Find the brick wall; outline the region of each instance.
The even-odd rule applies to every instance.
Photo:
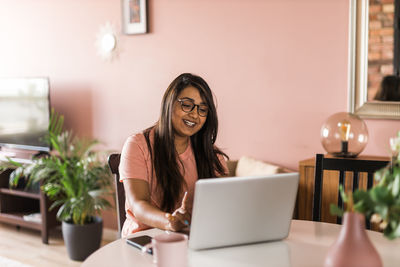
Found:
[[[389,74],[393,74],[393,36],[394,0],[369,0],[369,36],[368,59],[368,100],[372,100],[379,88],[382,77]]]

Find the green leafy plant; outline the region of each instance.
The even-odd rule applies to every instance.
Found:
[[[11,161],[17,168],[10,177],[10,185],[15,186],[22,177],[28,177],[28,185],[31,183],[40,183],[42,191],[53,201],[50,210],[58,206],[57,218],[62,221],[71,222],[74,224],[83,224],[90,223],[97,214],[102,210],[111,206],[107,198],[112,193],[111,184],[111,173],[100,153],[94,152],[93,148],[99,142],[96,140],[80,139],[76,137],[69,131],[63,131],[63,125],[64,119],[52,110],[49,129],[48,141],[55,151],[40,158],[33,159],[32,163],[22,165]]]
[[[361,190],[356,190],[353,194],[349,193],[345,194],[342,186],[340,190],[343,201],[349,204],[349,196],[351,196],[353,204],[347,206],[347,211],[355,211],[363,214],[373,222],[378,223],[384,234],[389,239],[394,239],[400,237],[400,152],[400,132],[399,130],[397,137],[391,139],[392,161],[389,165],[375,173],[375,178],[378,182],[377,184],[367,191]],[[340,208],[333,204],[331,204],[331,213],[334,215],[342,216],[344,212]]]

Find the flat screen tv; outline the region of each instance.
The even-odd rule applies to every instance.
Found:
[[[45,140],[48,130],[50,111],[49,82],[48,78],[0,78],[0,146],[12,148],[39,151],[49,151],[50,147]]]

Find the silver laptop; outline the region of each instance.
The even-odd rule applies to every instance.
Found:
[[[299,178],[298,172],[271,175],[244,177],[238,177],[207,179],[203,179],[196,182],[192,218],[190,229],[189,247],[194,250],[261,242],[285,239],[288,235],[297,193]]]

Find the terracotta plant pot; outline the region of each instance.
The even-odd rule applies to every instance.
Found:
[[[365,219],[364,215],[357,213],[351,213],[349,212],[344,214],[343,224],[340,232],[338,238],[329,250],[329,251],[325,260],[324,267],[378,267],[383,267],[382,262],[378,253],[368,237],[365,228]]]

